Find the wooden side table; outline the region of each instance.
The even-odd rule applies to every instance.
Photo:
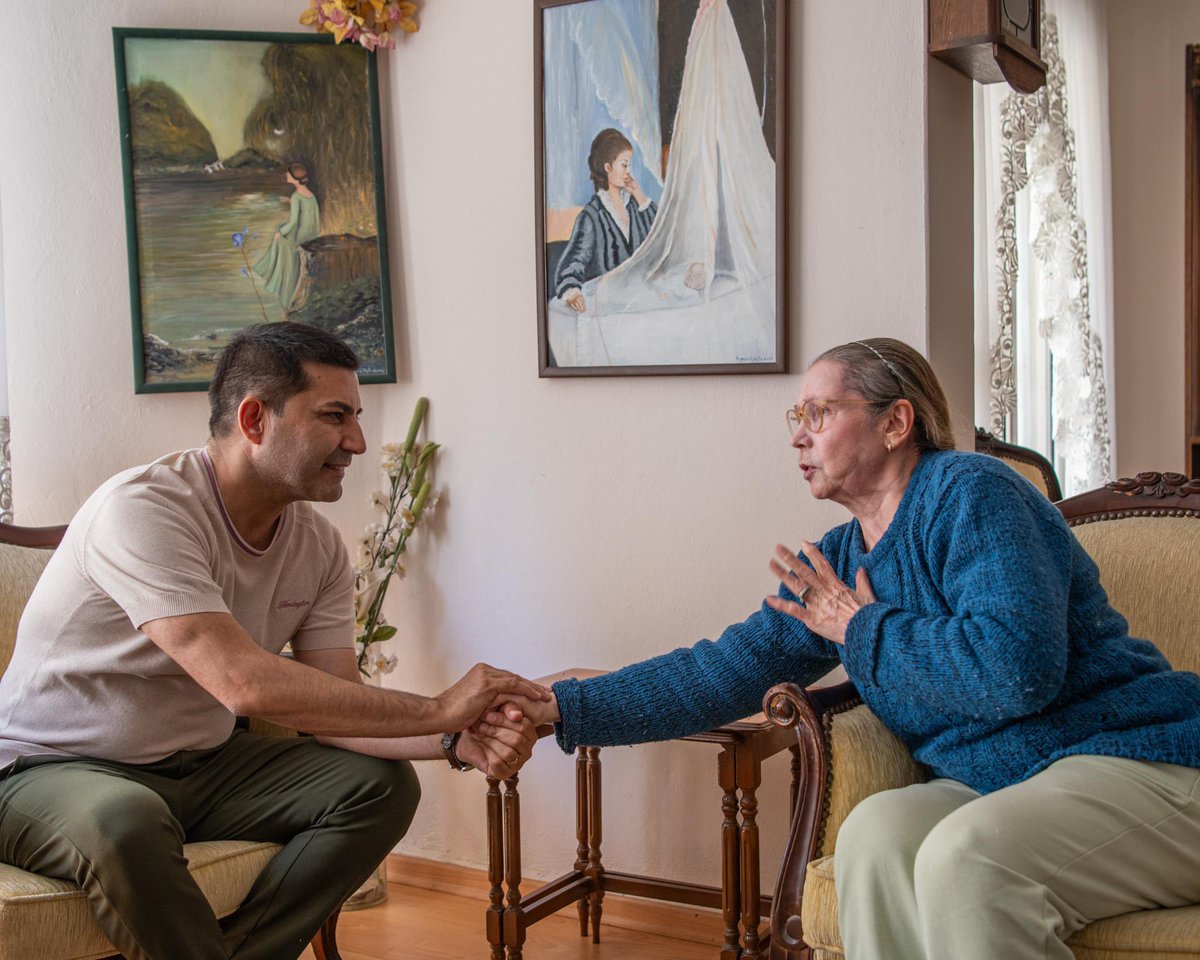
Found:
[[[492,960],[521,960],[528,927],[574,902],[578,907],[581,934],[598,943],[604,893],[615,892],[722,910],[726,939],[720,953],[721,960],[760,960],[770,951],[759,922],[770,914],[771,898],[761,894],[756,792],[761,783],[761,761],[787,748],[792,752],[791,808],[795,807],[800,766],[799,751],[794,731],[775,725],[760,714],[683,739],[717,744],[720,748],[717,767],[723,817],[720,835],[722,855],[722,882],[719,888],[606,870],[601,859],[602,825],[601,768],[599,747],[579,747],[576,762],[577,857],[572,870],[529,894],[521,895],[521,859],[519,775],[504,780],[503,794],[498,780],[487,778],[488,853],[490,892],[485,924]]]

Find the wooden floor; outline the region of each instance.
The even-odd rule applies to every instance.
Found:
[[[341,915],[338,927],[338,940],[343,960],[488,960],[490,954],[484,931],[484,906],[479,900],[392,883],[386,904]],[[638,932],[602,924],[602,941],[598,946],[579,936],[578,921],[555,915],[542,920],[529,931],[524,951],[525,960],[712,960],[720,953],[715,947]],[[310,947],[303,955],[303,960],[314,960]]]

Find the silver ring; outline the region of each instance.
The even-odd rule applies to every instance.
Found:
[[[799,602],[804,603],[810,593],[812,588],[811,585],[806,584],[796,595]]]

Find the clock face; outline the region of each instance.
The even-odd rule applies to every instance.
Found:
[[[1016,37],[1035,48],[1037,7],[1037,0],[1001,0],[1001,30],[1005,33]]]

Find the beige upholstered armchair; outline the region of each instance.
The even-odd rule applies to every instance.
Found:
[[[0,958],[7,960],[96,960],[114,957],[114,949],[100,931],[82,890],[71,883],[39,876],[0,862]],[[0,523],[0,674],[6,669],[12,654],[17,626],[26,602],[50,556],[65,532],[65,527],[26,528]],[[271,843],[243,841],[212,841],[184,845],[190,870],[219,918],[233,912],[245,897],[258,874],[281,847]],[[337,911],[327,921],[311,945],[318,960],[341,960],[336,944]]]
[[[855,804],[872,793],[924,780],[928,776],[858,698],[852,684],[807,692],[787,683],[771,689],[763,702],[766,713],[781,725],[795,725],[803,759],[802,788],[772,910],[772,960],[828,960],[843,957],[832,868],[839,827]],[[1200,482],[1177,474],[1144,473],[1058,503],[1082,545],[1096,561],[1112,604],[1128,619],[1132,635],[1154,641],[1178,670],[1200,671],[1200,566]],[[1200,906],[1137,912],[1096,922],[1067,941],[1079,960],[1177,960],[1200,957]]]

